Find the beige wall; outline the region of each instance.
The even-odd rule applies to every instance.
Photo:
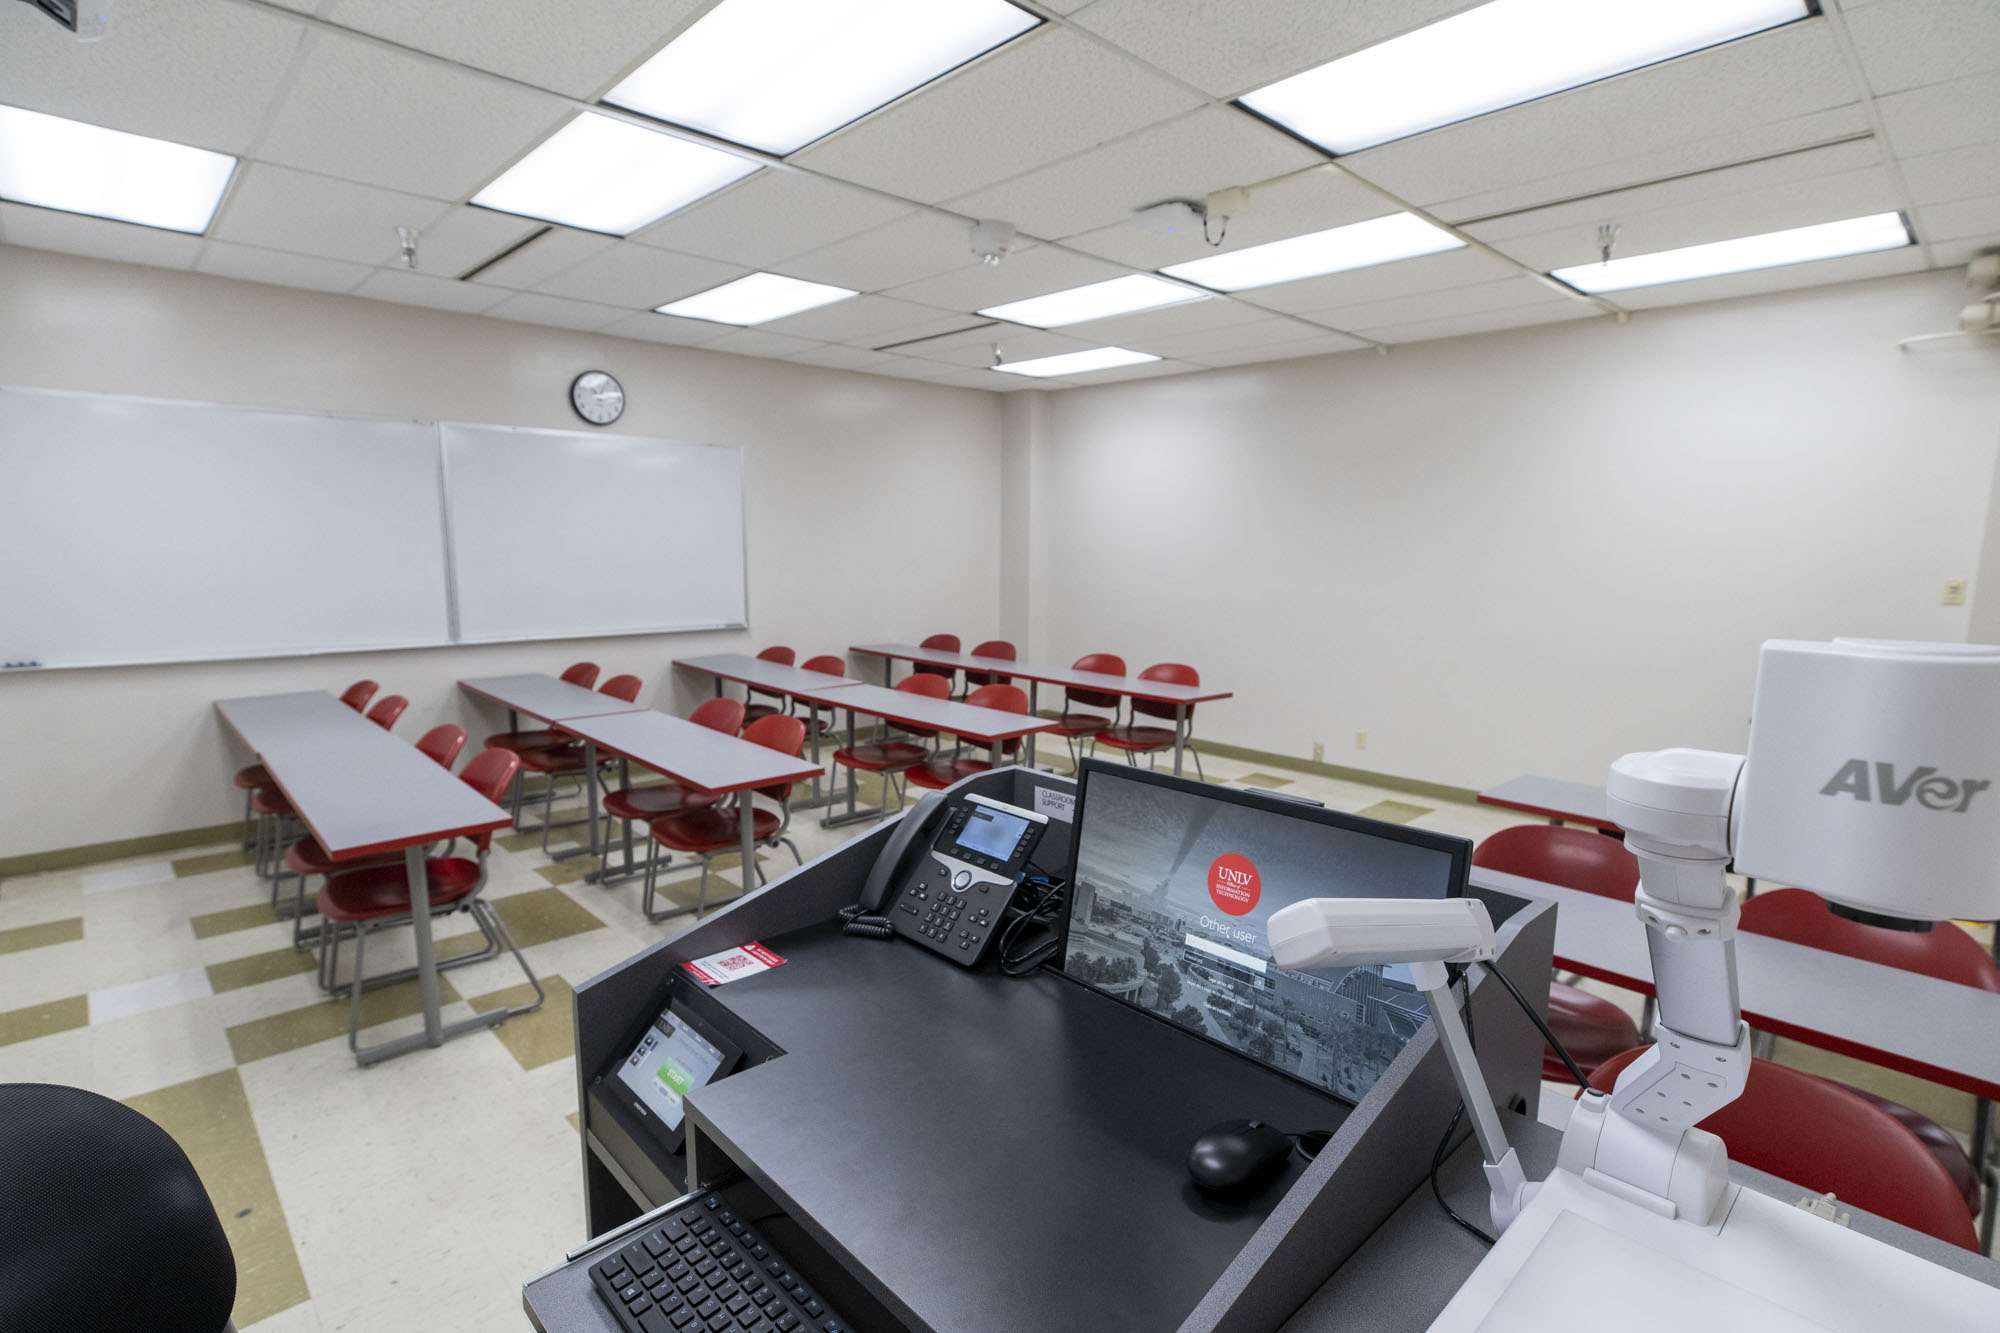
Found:
[[[241,812],[228,775],[247,759],[226,742],[209,705],[216,697],[330,687],[367,675],[414,701],[397,734],[412,738],[437,721],[461,721],[479,737],[505,720],[470,707],[453,684],[460,676],[558,668],[581,657],[646,678],[649,703],[685,709],[706,682],[671,680],[671,657],[788,642],[803,654],[844,650],[849,643],[951,630],[974,641],[999,629],[1001,435],[999,398],[988,394],[0,246],[0,383],[315,410],[574,428],[565,392],[579,370],[608,369],[624,383],[630,405],[616,430],[745,447],[750,630],[147,667],[47,671],[1,676],[0,857],[218,823]],[[524,513],[523,534],[587,579],[698,577],[698,572],[622,568],[616,531],[591,534],[588,517]],[[915,534],[947,527],[951,559],[927,558]]]

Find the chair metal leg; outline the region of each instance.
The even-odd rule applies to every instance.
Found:
[[[1205,775],[1203,771],[1198,751],[1191,741],[1185,744],[1186,752],[1193,757],[1197,770],[1198,779],[1205,782]]]
[[[244,816],[241,843],[242,850],[252,850],[254,837],[254,817],[252,813],[252,802],[254,798],[254,791],[246,788],[244,800]]]
[[[546,993],[542,983],[527,963],[522,953],[496,912],[490,904],[481,899],[474,902],[471,909],[472,914],[490,941],[497,934],[499,940],[512,953],[535,992],[536,998],[532,1004],[510,1007],[507,1012],[511,1015],[526,1013],[539,1009],[545,1001]]]
[[[358,1050],[358,1035],[361,1024],[361,1003],[364,990],[363,979],[363,965],[367,927],[366,922],[357,922],[354,939],[355,945],[355,975],[350,984],[350,1020],[349,1043],[351,1053]]]

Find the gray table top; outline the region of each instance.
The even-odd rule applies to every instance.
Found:
[[[1607,813],[1607,795],[1604,787],[1525,774],[1479,792],[1477,800],[1483,803],[1578,823],[1589,824],[1608,831],[1618,831],[1620,826],[1610,820]]]
[[[984,744],[1051,730],[1057,723],[1052,719],[968,705],[874,685],[856,684],[828,688],[822,691],[793,690],[794,697],[883,718],[895,723],[944,731]]]
[[[556,722],[571,718],[644,710],[643,705],[623,702],[598,692],[540,673],[523,674],[466,679],[457,682],[462,690],[487,698],[515,711],[545,721]]]
[[[1755,933],[1739,932],[1736,942],[1742,1012],[1753,1027],[1902,1071],[1995,1101],[2000,1095],[2000,995]],[[1474,866],[1472,883],[1558,903],[1555,961],[1560,968],[1649,994],[1655,991],[1644,929],[1630,904]]]
[[[832,675],[769,661],[746,654],[730,653],[674,660],[674,666],[703,672],[714,676],[781,693],[790,693],[795,688],[820,690],[861,683],[846,676]]]
[[[560,729],[591,741],[601,753],[624,757],[709,792],[731,792],[808,779],[821,773],[819,765],[654,709],[569,719],[559,724]]]
[[[256,754],[332,859],[339,860],[508,826],[508,812],[480,796],[447,769],[322,691],[224,699],[214,705],[225,722]]]
[[[959,653],[947,653],[899,643],[852,645],[849,651],[929,665],[1006,675],[1026,680],[1092,690],[1152,701],[1189,704],[1233,697],[1233,692],[1209,686],[1184,686],[1129,677]]]

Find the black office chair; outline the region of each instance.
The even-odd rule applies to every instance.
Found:
[[[237,1268],[213,1204],[186,1155],[165,1131],[136,1111],[89,1091],[48,1084],[0,1084],[0,1329],[63,1333],[231,1333]]]

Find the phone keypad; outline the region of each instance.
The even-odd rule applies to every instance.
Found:
[[[1000,918],[1002,909],[1011,894],[1011,885],[986,881],[972,882],[966,872],[951,870],[933,860],[917,872],[899,899],[892,917],[897,932],[970,966],[979,959]],[[961,888],[957,879],[969,881]]]

